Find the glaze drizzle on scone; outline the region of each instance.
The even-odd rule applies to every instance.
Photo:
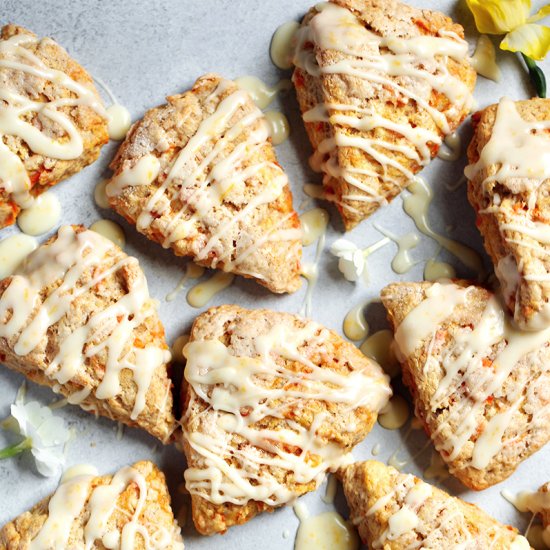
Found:
[[[123,253],[109,240],[90,230],[82,231],[65,225],[60,229],[56,239],[33,252],[19,271],[9,279],[0,298],[0,338],[5,339],[8,367],[13,360],[26,373],[25,362],[37,360],[45,353],[43,375],[59,390],[66,394],[69,402],[89,406],[86,399],[110,400],[122,393],[121,380],[131,371],[131,384],[135,385],[133,407],[129,415],[129,421],[136,421],[145,409],[147,396],[153,379],[170,359],[170,352],[156,343],[140,340],[149,318],[156,319],[156,305],[149,295],[145,277],[136,259]],[[124,272],[131,273],[131,279],[123,295],[110,300],[108,304],[92,312],[86,312],[75,327],[65,326],[73,316],[80,315],[79,311],[87,297],[100,302],[101,289],[107,280]],[[162,401],[154,404],[160,416],[169,415],[170,380],[165,377]],[[57,334],[51,351],[42,349],[53,333]],[[77,391],[70,391],[74,384],[83,388]],[[164,419],[159,417],[159,430]]]
[[[386,403],[391,393],[387,378],[379,367],[365,358],[352,346],[336,340],[336,336],[316,323],[287,314],[261,311],[248,312],[234,306],[222,306],[221,319],[234,318],[227,330],[234,345],[217,339],[194,339],[195,329],[183,352],[187,360],[185,377],[189,385],[185,413],[182,423],[189,468],[185,471],[186,487],[192,496],[198,496],[216,505],[228,503],[244,507],[253,502],[276,508],[319,485],[327,471],[334,471],[351,460],[349,451],[368,431],[378,412]],[[244,342],[239,335],[245,324],[258,318],[258,324]],[[342,434],[336,435],[333,430],[342,430]],[[240,324],[242,328],[231,328]]]
[[[0,188],[9,199],[14,201],[17,208],[28,207],[34,194],[33,189],[37,183],[50,186],[56,181],[40,181],[41,173],[52,169],[55,160],[70,161],[77,159],[83,155],[85,147],[93,147],[85,143],[74,116],[85,117],[81,112],[70,112],[70,108],[87,108],[94,112],[101,120],[106,118],[106,112],[92,84],[87,85],[85,73],[79,75],[74,67],[68,66],[66,70],[71,70],[78,74],[78,82],[64,71],[52,68],[35,52],[40,48],[63,51],[54,41],[48,38],[40,40],[33,34],[12,26],[6,26],[2,32],[15,33],[0,41]],[[98,139],[101,144],[106,141],[106,120],[100,123],[105,126]],[[28,156],[41,155],[44,164],[40,167]],[[22,157],[24,146],[30,150],[30,155],[26,154]],[[59,174],[59,180],[67,175]],[[94,159],[83,161],[84,165]],[[71,173],[79,169],[72,167]],[[89,155],[95,158],[96,153]]]
[[[550,378],[550,329],[537,332],[524,332],[516,329],[497,296],[477,287],[435,283],[429,284],[390,285],[382,292],[382,298],[396,327],[395,342],[406,371],[405,381],[412,388],[417,414],[427,427],[436,448],[450,467],[450,471],[468,485],[477,489],[496,483],[512,473],[521,460],[542,446],[550,436],[547,426],[550,416],[550,399],[545,389]],[[397,305],[406,288],[410,288],[410,304]]]
[[[516,102],[504,97],[497,106],[491,106],[475,116],[476,131],[468,152],[471,164],[464,169],[469,181],[469,198],[479,215],[479,226],[495,265],[495,272],[501,283],[507,304],[519,325],[528,330],[539,330],[550,326],[550,263],[547,258],[550,252],[550,220],[548,216],[548,181],[550,177],[550,102],[542,99]]]
[[[123,162],[121,171],[116,158],[113,164],[117,172],[106,188],[111,204],[128,218],[130,210],[137,229],[167,248],[172,247],[177,254],[192,255],[195,262],[208,267],[217,268],[255,278],[276,292],[294,291],[299,285],[300,231],[296,213],[284,204],[289,193],[287,176],[276,161],[269,139],[268,125],[260,109],[254,104],[246,91],[240,89],[231,81],[210,75],[200,78],[189,93],[169,98],[173,105],[165,106],[166,111],[177,111],[171,116],[200,117],[192,132],[186,127],[175,137],[162,128],[156,134],[167,133],[164,138],[147,134],[134,145],[132,133],[127,140],[126,148],[130,151],[153,139],[165,139],[167,143],[152,143],[148,152],[129,162],[124,160],[125,146],[120,154]],[[253,258],[260,254],[262,265],[267,261],[261,254],[273,256],[284,266],[279,269],[263,265],[255,266]],[[201,114],[194,113],[195,89],[204,95],[206,86],[213,90],[201,100]],[[279,248],[268,253],[269,242]],[[143,123],[143,134],[147,131],[147,114]],[[266,211],[262,219],[257,218],[262,207]],[[261,232],[256,225],[261,223],[266,225]],[[139,205],[129,204],[138,199]],[[139,127],[133,133],[142,131]]]
[[[311,164],[314,169],[325,173],[324,185],[334,192],[346,224],[350,228],[401,191],[416,172],[429,163],[446,135],[450,134],[471,108],[473,102],[471,92],[473,75],[464,83],[448,63],[466,64],[468,45],[455,31],[443,29],[435,36],[423,34],[413,25],[384,36],[370,29],[366,20],[372,9],[373,19],[382,8],[391,13],[391,17],[399,18],[398,11],[412,9],[396,2],[383,8],[379,5],[371,6],[369,2],[342,1],[318,4],[308,15],[297,33],[297,45],[294,60],[296,68],[293,78],[302,104],[303,116],[315,149]],[[415,120],[400,110],[399,106],[389,112],[381,100],[386,94],[388,102],[415,106],[420,114]],[[312,93],[316,85],[317,98],[302,95]],[[340,193],[338,181],[345,182]],[[344,149],[349,158],[342,158]],[[418,19],[425,14],[419,11]],[[440,98],[434,102],[434,94]]]

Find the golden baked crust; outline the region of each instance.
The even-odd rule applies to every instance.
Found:
[[[357,462],[342,469],[339,473],[343,482],[344,492],[351,511],[351,520],[358,528],[362,541],[372,549],[399,550],[414,547],[436,549],[460,547],[465,550],[493,549],[508,550],[519,535],[517,530],[496,521],[477,506],[451,496],[439,489],[426,483],[412,475],[399,473],[396,469],[376,461]],[[404,527],[410,517],[412,521],[408,529]],[[403,509],[401,518],[394,515]],[[387,535],[393,535],[391,540]]]
[[[510,182],[496,180],[485,183],[486,178],[496,175],[501,165],[491,165],[477,171],[474,178],[468,182],[468,197],[477,214],[477,225],[484,238],[485,246],[495,266],[495,271],[500,280],[508,306],[516,321],[522,326],[528,325],[550,301],[550,280],[544,280],[550,272],[550,244],[542,242],[520,230],[531,222],[550,224],[550,180],[545,180],[537,186],[533,204],[530,189],[510,189]],[[468,159],[471,165],[478,162],[482,151],[492,137],[498,105],[494,104],[476,113],[472,117],[474,134],[468,149]],[[529,121],[550,121],[550,99],[535,99],[513,102],[522,119]],[[495,194],[498,198],[498,207],[495,207]]]
[[[292,207],[292,197],[286,177],[278,163],[261,113],[246,92],[238,89],[235,83],[215,75],[207,75],[198,79],[190,91],[167,98],[168,104],[150,110],[132,128],[111,164],[114,176],[107,188],[111,206],[150,239],[172,249],[176,255],[192,257],[199,265],[221,269],[254,279],[274,292],[293,292],[300,287],[301,236],[299,219]],[[157,178],[145,185],[141,182],[116,190],[120,176],[137,165],[147,154],[160,162]]]
[[[465,290],[463,302],[456,305],[445,319],[431,330],[407,358],[401,357],[404,381],[411,391],[415,407],[415,412],[452,474],[472,489],[480,490],[496,484],[511,475],[520,463],[547,443],[550,438],[549,420],[550,388],[550,334],[522,333],[513,329],[496,297],[486,290],[460,281],[451,287]],[[427,299],[427,292],[432,292],[439,283],[393,283],[382,290],[381,297],[393,327],[397,331],[410,313]],[[490,450],[485,466],[475,465],[474,457],[485,450]],[[492,442],[482,439],[493,433],[502,435]],[[529,342],[521,352],[521,338],[528,338]],[[498,379],[498,387],[492,391],[489,386]],[[512,343],[515,351],[506,356],[502,351],[512,349]],[[443,292],[438,300],[447,300]],[[500,417],[502,425],[495,425]]]
[[[325,122],[316,120],[304,123],[311,142],[316,152],[321,143],[338,135],[377,139],[388,143],[389,147],[374,147],[377,152],[388,156],[389,160],[383,165],[367,152],[355,146],[338,146],[333,159],[334,169],[324,168],[323,184],[327,194],[337,204],[347,231],[369,216],[380,206],[381,200],[390,201],[410,182],[411,174],[417,173],[422,167],[418,160],[395,149],[414,146],[404,135],[378,125],[371,129],[354,129],[333,120],[335,115],[357,116],[357,111],[332,109],[331,104],[353,105],[357,109],[371,110],[378,115],[394,123],[401,124],[431,132],[442,138],[444,135],[428,111],[420,107],[415,100],[410,100],[387,86],[379,85],[361,78],[326,69],[332,65],[354,58],[335,49],[325,49],[309,42],[304,46],[313,50],[316,62],[321,68],[321,74],[316,76],[299,67],[294,70],[293,79],[302,114],[324,103],[329,104],[328,115],[332,120]],[[418,9],[394,0],[329,0],[334,4],[350,10],[367,29],[382,37],[408,38],[443,35],[464,38],[463,28],[440,12]],[[449,97],[433,89],[424,99],[434,108],[446,116],[449,132],[454,131],[468,113],[469,107],[459,106],[455,109]],[[473,91],[476,75],[466,59],[458,61],[450,57],[445,66],[448,73],[466,85],[469,90]],[[351,184],[342,174],[344,170],[374,171],[376,175],[357,172],[353,174],[360,186]],[[389,76],[390,80],[407,88],[414,88],[414,79],[407,80],[399,76]],[[357,46],[365,57],[381,55],[378,49],[368,52],[365,46]],[[313,7],[302,21],[302,27],[307,26],[317,12]],[[432,158],[437,152],[440,144],[433,142],[427,142]],[[380,197],[376,200],[365,200],[370,196]]]
[[[22,271],[0,282],[0,358],[3,364],[40,384],[49,386],[84,408],[132,426],[140,427],[165,442],[176,428],[172,409],[171,381],[168,375],[166,360],[169,356],[163,328],[152,300],[148,297],[144,275],[136,259],[128,256],[119,248],[103,237],[80,226],[65,226],[51,239],[31,255]],[[43,285],[46,270],[53,269],[51,257],[45,256],[60,237],[66,254],[74,250],[76,236],[81,234],[92,239],[89,244],[78,244],[84,268],[76,280],[70,281],[78,254],[64,258],[57,256],[64,265]],[[59,319],[51,318],[46,324],[47,329],[30,351],[17,349],[28,335],[26,330],[38,317],[63,308],[72,291],[77,295],[68,301],[68,307]],[[93,327],[82,342],[77,342],[71,352],[66,356],[68,341],[93,323]],[[131,301],[145,284],[144,302],[135,310]],[[14,302],[17,315],[21,314],[20,327],[12,327],[10,322],[14,317]],[[91,256],[91,247],[96,252],[100,246],[104,247],[96,260],[85,263]],[[37,292],[35,300],[26,308],[29,290]],[[72,375],[62,375],[63,371],[72,365],[76,365]],[[129,326],[129,338],[124,340],[122,326]],[[143,400],[138,410],[138,400]]]
[[[185,474],[187,488],[191,494],[193,518],[197,530],[202,534],[224,533],[232,525],[244,523],[262,511],[270,511],[317,487],[327,470],[336,468],[351,449],[365,437],[374,424],[379,409],[385,404],[391,393],[387,379],[378,365],[365,357],[352,345],[333,332],[317,324],[294,315],[263,310],[249,310],[227,305],[210,309],[195,320],[188,346],[184,352],[187,356],[186,380],[190,380],[190,345],[218,340],[238,362],[234,367],[243,370],[239,380],[244,390],[252,384],[246,374],[246,358],[259,358],[259,348],[276,362],[276,375],[267,368],[261,370],[263,378],[253,380],[258,392],[267,391],[266,399],[257,406],[251,403],[239,410],[241,418],[245,419],[249,409],[253,415],[259,408],[274,407],[273,415],[261,416],[248,426],[249,434],[255,430],[292,431],[296,436],[281,435],[281,442],[273,442],[275,446],[298,455],[303,451],[296,423],[308,432],[315,423],[314,436],[305,460],[319,469],[315,478],[299,480],[294,470],[276,463],[281,456],[265,449],[269,436],[259,434],[260,444],[255,446],[248,438],[236,433],[217,433],[218,412],[197,394],[197,387],[211,398],[216,385],[187,384],[184,390],[183,445],[189,468]],[[241,485],[251,486],[242,495],[231,486],[219,489],[227,498],[214,499],[212,486],[201,486],[197,478],[217,479],[217,485],[229,479],[219,468],[212,468],[197,445],[197,435],[211,434],[219,448],[220,457],[244,477]],[[337,372],[344,377],[359,376],[360,401],[341,401],[354,391],[349,387],[344,398],[335,388],[332,401],[321,398],[330,388],[316,385],[314,368],[328,376]],[[279,501],[269,493],[265,499],[252,499],[256,483],[260,486],[271,481],[277,491],[289,493]],[[335,456],[334,467],[322,455],[324,448],[330,448]],[[271,347],[267,344],[272,334],[279,334]],[[318,398],[311,398],[295,393],[301,391]],[[278,397],[273,394],[282,388],[284,393]],[[237,392],[232,399],[240,399]]]
[[[136,523],[140,528],[144,528],[150,537],[163,537],[165,542],[154,546],[155,549],[183,550],[183,543],[179,527],[175,521],[170,504],[170,499],[164,475],[151,461],[141,461],[130,467],[143,477],[147,488],[146,498]],[[4,526],[0,531],[0,548],[7,550],[27,550],[32,540],[39,534],[51,512],[48,507],[54,494],[40,502],[31,509]],[[132,520],[137,508],[140,491],[138,483],[130,481],[116,499],[116,506],[108,519],[105,531],[109,533],[115,531],[121,534],[125,526]],[[66,549],[84,548],[85,539],[84,530],[89,519],[93,506],[90,501],[93,490],[101,486],[108,486],[113,479],[112,475],[97,477],[91,477],[87,483],[86,498],[85,504],[72,523]],[[145,550],[152,547],[146,542],[138,530],[133,546],[134,550]],[[94,550],[106,550],[106,547],[101,540],[95,540],[90,548]]]
[[[68,178],[96,160],[103,145],[108,142],[107,120],[88,105],[56,106],[57,111],[68,117],[79,133],[83,142],[83,152],[76,158],[65,160],[45,156],[32,151],[27,142],[20,137],[8,134],[1,137],[4,144],[21,159],[30,181],[30,196],[36,196],[62,180]],[[60,84],[39,77],[30,73],[5,67],[0,67],[0,87],[37,102],[44,103],[65,98],[75,97],[76,94]],[[41,39],[21,46],[36,56],[46,67],[63,72],[76,82],[84,86],[94,94],[101,105],[101,100],[90,75],[60,46],[50,39]],[[49,118],[42,117],[31,111],[20,118],[40,126],[41,132],[61,143],[69,140],[65,132]],[[13,195],[0,185],[0,228],[14,223],[20,208]],[[22,27],[11,24],[1,27],[0,41],[5,41],[17,35],[27,35],[36,39],[36,35]],[[0,52],[0,60],[9,59],[5,54]]]

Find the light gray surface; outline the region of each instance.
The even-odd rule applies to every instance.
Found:
[[[22,24],[40,35],[51,35],[93,74],[107,83],[122,104],[127,106],[135,121],[147,109],[163,102],[164,96],[186,90],[200,74],[216,71],[230,78],[252,73],[271,84],[288,75],[272,66],[268,52],[271,35],[282,22],[303,16],[312,0],[274,0],[266,3],[252,0],[166,1],[67,1],[0,0],[0,21]],[[112,143],[105,147],[98,162],[52,190],[61,199],[64,215],[61,223],[91,223],[106,216],[124,225],[128,243],[125,251],[138,257],[149,281],[151,294],[161,301],[160,312],[170,343],[180,334],[188,331],[192,320],[199,312],[188,305],[183,291],[173,303],[163,300],[180,279],[185,262],[145,239],[112,212],[99,209],[92,198],[95,185],[104,175],[118,144]],[[184,467],[183,456],[172,446],[161,449],[154,439],[134,429],[126,429],[122,441],[116,440],[116,425],[105,419],[96,419],[74,406],[55,411],[73,427],[76,435],[67,448],[67,465],[90,462],[105,474],[136,460],[151,458],[166,471],[177,511],[182,499],[177,490]],[[339,331],[346,312],[354,305],[376,295],[382,286],[394,280],[421,280],[425,260],[435,255],[439,246],[424,236],[412,255],[420,262],[408,273],[398,277],[389,266],[396,247],[392,244],[369,258],[370,285],[346,283],[337,270],[335,260],[328,253],[329,244],[342,235],[342,225],[336,210],[322,203],[332,214],[326,248],[319,265],[320,281],[313,294],[313,319]],[[464,185],[452,193],[445,188],[460,179],[465,158],[453,163],[436,160],[422,174],[433,187],[436,197],[429,212],[433,227],[482,251],[481,241],[474,224],[474,214],[467,203]],[[298,521],[290,508],[262,516],[241,527],[232,528],[224,537],[201,538],[188,522],[184,532],[188,549],[224,548],[231,550],[292,548]],[[524,528],[528,517],[517,513],[499,494],[504,487],[514,492],[524,489],[533,490],[550,477],[550,445],[522,464],[511,480],[478,494],[467,491],[456,480],[448,479],[442,487],[481,506],[502,521]],[[45,479],[36,474],[29,455],[19,459],[0,462],[0,526],[54,490],[58,479]],[[295,99],[292,92],[269,108],[282,109],[291,121],[292,137],[276,149],[281,163],[289,173],[297,209],[303,200],[302,183],[320,180],[308,171],[309,144],[299,118]],[[210,304],[237,303],[247,307],[266,307],[293,312],[300,310],[307,285],[294,296],[275,296],[252,282],[240,279]],[[479,77],[475,95],[480,108],[495,101],[504,93],[517,100],[531,96],[519,62],[511,53],[499,57],[504,76],[499,85]],[[356,459],[370,458],[373,445],[381,442],[381,453],[377,458],[384,461],[399,448],[401,456],[415,455],[428,441],[417,430],[404,442],[406,429],[390,432],[377,426],[354,452]],[[376,222],[400,235],[413,229],[413,222],[404,214],[400,197],[345,236],[363,247],[381,238],[372,225]],[[1,369],[0,417],[6,417],[22,377]],[[415,0],[416,5],[441,9],[467,26],[472,21],[462,2]],[[325,487],[303,498],[312,514],[332,508],[320,500]],[[404,469],[419,475],[429,463],[430,446]],[[52,392],[30,384],[29,396],[47,404],[54,398]],[[372,307],[368,317],[373,330],[385,326],[381,308]],[[443,252],[439,258],[454,264],[460,276],[472,275],[459,261]],[[340,491],[335,505],[344,515],[348,514]],[[471,132],[468,122],[459,130],[466,144]],[[305,249],[305,260],[313,258],[314,245]],[[19,230],[15,227],[1,231],[2,238]],[[283,529],[290,529],[290,538],[283,539]],[[0,445],[10,442],[0,433]],[[475,32],[468,37],[475,44]]]

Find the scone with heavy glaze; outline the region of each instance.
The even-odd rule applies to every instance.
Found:
[[[508,306],[519,326],[529,330],[539,330],[550,326],[550,165],[550,100],[540,98],[515,102],[504,97],[498,105],[492,105],[473,115],[474,135],[468,149],[469,166],[464,170],[468,178],[468,197],[478,216],[478,226],[485,240],[485,246],[492,259]]]
[[[412,475],[400,473],[394,468],[375,461],[366,461],[352,464],[342,469],[339,474],[343,482],[345,496],[351,511],[351,521],[358,528],[362,541],[373,550],[403,550],[411,548],[441,549],[446,548],[469,550],[491,549],[496,550],[527,550],[531,548],[527,540],[513,528],[498,522],[478,507],[454,497]]]
[[[172,249],[177,256],[191,256],[197,264],[230,272],[254,279],[275,293],[292,292],[300,287],[301,234],[299,218],[294,210],[287,177],[277,161],[263,114],[245,90],[240,90],[234,82],[215,75],[207,75],[198,79],[190,91],[167,98],[168,104],[150,110],[134,125],[111,165],[114,175],[106,188],[111,206],[150,239]]]
[[[389,380],[380,367],[335,333],[314,322],[295,315],[264,310],[248,310],[235,306],[221,306],[207,311],[195,320],[189,342],[184,349],[186,360],[182,441],[188,465],[185,475],[186,487],[191,495],[193,519],[197,530],[203,534],[223,533],[232,525],[244,523],[259,513],[290,503],[303,494],[316,488],[328,473],[349,462],[351,449],[366,436],[391,394]]]
[[[171,381],[166,368],[170,356],[164,336],[164,330],[157,314],[155,301],[150,298],[145,277],[136,258],[127,255],[109,240],[81,226],[63,226],[55,236],[31,254],[16,273],[0,282],[0,359],[3,364],[40,384],[49,386],[83,408],[126,424],[144,429],[164,442],[168,440],[175,427],[172,405]]]
[[[403,367],[403,380],[410,389],[415,406],[415,412],[452,474],[472,489],[480,490],[500,482],[512,474],[519,464],[550,441],[550,329],[538,332],[522,332],[516,328],[499,298],[481,287],[470,286],[465,282],[443,284],[427,283],[394,283],[383,289],[381,297],[395,331],[396,350]]]
[[[35,34],[21,27],[9,24],[3,27],[0,34],[0,228],[13,224],[21,208],[28,207],[36,196],[60,181],[78,172],[97,159],[101,148],[108,140],[106,112],[90,75],[60,46],[49,38],[38,39]]]
[[[8,550],[54,549],[52,548],[103,550],[110,548],[118,548],[130,550],[184,550],[180,529],[174,519],[164,475],[152,462],[143,461],[120,470],[114,475],[99,476],[85,473],[63,480],[54,494],[41,501],[29,511],[19,516],[0,530],[0,548]]]
[[[325,196],[337,204],[347,230],[373,213],[381,205],[391,201],[436,154],[445,136],[454,131],[470,111],[476,75],[469,63],[463,28],[441,13],[412,7],[394,0],[331,0],[317,5],[309,11],[297,33],[293,80],[308,134],[314,149],[312,168],[323,173]]]

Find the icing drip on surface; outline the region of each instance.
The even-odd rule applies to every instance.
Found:
[[[265,114],[265,118],[268,124],[269,135],[270,135],[273,145],[278,145],[284,142],[289,137],[290,131],[290,127],[288,119],[283,113],[276,111],[270,111]]]
[[[242,89],[249,93],[253,101],[260,109],[264,109],[271,104],[279,92],[288,90],[291,88],[291,84],[289,80],[282,80],[272,87],[267,84],[257,77],[253,76],[243,76],[233,81]]]
[[[61,206],[57,196],[50,191],[47,191],[34,199],[32,205],[20,213],[17,219],[17,223],[22,232],[28,235],[34,236],[43,234],[54,228],[59,222],[61,214]]]
[[[34,153],[59,160],[70,160],[78,158],[84,150],[83,139],[73,121],[61,108],[84,106],[89,107],[101,116],[106,117],[106,113],[99,98],[92,89],[74,80],[66,73],[49,67],[28,48],[40,43],[55,44],[51,39],[46,38],[41,41],[29,34],[17,34],[8,39],[0,41],[0,74],[5,73],[0,91],[0,187],[10,194],[14,201],[23,208],[30,206],[32,199],[30,192],[32,186],[22,161],[3,141],[2,136],[15,136],[21,138]],[[20,93],[14,84],[20,82],[20,77],[25,79],[31,96],[39,95],[43,84],[64,88],[71,92],[71,96],[45,101],[35,101]],[[63,138],[54,137],[43,128],[54,129],[55,135]],[[13,72],[18,76],[12,78],[7,77]],[[37,125],[36,120],[43,122]]]
[[[378,363],[391,378],[395,377],[401,372],[399,362],[395,356],[392,331],[386,329],[378,331],[367,338],[360,347],[361,352],[366,356],[372,359]]]
[[[499,67],[496,61],[496,55],[495,48],[490,38],[485,35],[480,35],[478,39],[475,52],[470,61],[472,66],[477,73],[484,77],[497,82],[500,80],[502,75]]]
[[[379,184],[372,185],[372,179],[401,189],[403,178],[411,179],[416,171],[427,164],[442,141],[441,136],[451,132],[449,118],[456,117],[463,109],[470,110],[473,103],[471,94],[465,84],[448,72],[447,63],[450,58],[460,62],[467,58],[468,44],[454,33],[443,33],[439,36],[419,36],[410,38],[382,37],[365,28],[364,24],[349,10],[331,3],[323,3],[316,6],[318,13],[304,26],[297,31],[294,64],[314,78],[332,75],[341,75],[358,79],[374,90],[386,88],[405,103],[412,101],[432,118],[437,131],[388,119],[372,108],[362,108],[352,104],[320,103],[302,115],[305,122],[331,123],[335,133],[320,143],[312,159],[312,167],[330,177],[342,178],[354,189],[341,199],[385,203],[384,197],[378,194]],[[379,169],[363,169],[340,166],[337,153],[338,147],[352,147],[366,154],[379,165]],[[358,135],[357,130],[367,132],[383,128],[406,139],[396,143],[363,135]],[[451,104],[446,112],[441,112],[429,104],[432,91],[446,96]],[[334,62],[319,65],[315,50],[311,45],[336,53]],[[394,157],[396,151],[417,167],[412,170]]]
[[[94,190],[94,200],[98,207],[103,208],[109,208],[109,204],[108,199],[106,192],[106,185],[109,180],[101,180],[96,186]]]
[[[49,329],[69,314],[74,301],[101,283],[110,275],[127,266],[137,266],[136,258],[125,257],[107,269],[101,268],[106,256],[115,247],[111,242],[92,231],[76,233],[71,226],[62,226],[59,231],[57,239],[33,252],[13,278],[0,299],[0,336],[14,340],[13,349],[18,356],[26,356],[42,343]],[[170,359],[169,351],[151,346],[145,347],[134,339],[134,329],[155,313],[155,304],[150,298],[143,273],[139,268],[128,292],[117,301],[90,316],[85,323],[60,340],[58,353],[49,362],[45,375],[62,385],[82,375],[91,358],[98,355],[105,370],[103,378],[95,390],[95,398],[106,399],[114,397],[121,391],[119,377],[123,368],[132,371],[137,392],[131,418],[136,419],[145,406],[145,399],[154,371]],[[88,397],[90,390],[85,388],[69,396],[69,403],[79,403]],[[44,298],[40,296],[47,287],[50,293]],[[59,281],[60,285],[53,290],[50,286]]]
[[[419,237],[415,232],[408,233],[399,237],[387,230],[379,226],[375,225],[375,228],[382,234],[396,243],[398,247],[398,251],[394,257],[391,264],[392,269],[395,273],[402,274],[407,272],[414,266],[414,262],[410,255],[410,250],[415,248],[419,242]]]
[[[270,56],[273,63],[277,68],[285,70],[293,67],[292,61],[294,46],[293,40],[296,33],[300,26],[298,22],[294,21],[288,21],[277,28],[272,38],[270,48]]]
[[[219,293],[221,292],[232,284],[235,276],[231,273],[221,272],[216,272],[207,280],[197,284],[188,291],[187,296],[187,301],[192,307],[199,308],[203,307]]]
[[[125,233],[122,227],[117,223],[107,219],[102,219],[95,222],[90,226],[90,230],[98,233],[112,242],[122,249],[124,248],[126,241]]]
[[[97,478],[93,475],[82,473],[63,478],[59,487],[50,500],[48,506],[48,516],[37,535],[29,542],[29,550],[63,550],[67,548],[73,525],[81,517],[87,518],[83,526],[82,541],[82,549],[89,550],[96,547],[97,541],[101,541],[105,547],[121,550],[135,550],[137,540],[141,540],[147,550],[160,550],[167,547],[183,550],[183,544],[175,538],[176,533],[149,523],[144,525],[142,515],[147,497],[148,489],[145,477],[133,467],[125,467],[116,473],[108,484],[97,484]],[[131,487],[135,487],[139,494],[132,514],[128,509],[128,516],[122,528],[110,521],[112,514],[122,509],[117,507],[118,501],[122,493]],[[149,531],[154,527],[154,532]]]
[[[190,279],[196,279],[200,278],[204,273],[205,269],[191,261],[187,264],[185,274],[181,278],[175,288],[168,294],[167,294],[165,299],[169,302],[174,300],[179,292],[182,290]]]
[[[160,162],[154,155],[145,155],[135,164],[115,176],[107,186],[107,196],[114,197],[120,195],[127,187],[151,184],[158,177],[159,185],[146,201],[136,221],[136,228],[142,232],[158,228],[163,237],[162,245],[166,248],[181,240],[193,240],[195,247],[193,255],[197,261],[209,260],[210,267],[223,266],[224,271],[233,271],[251,254],[268,241],[294,241],[301,238],[301,230],[280,228],[291,215],[284,217],[260,238],[249,237],[250,244],[236,250],[230,246],[225,246],[222,237],[238,225],[246,236],[246,228],[243,223],[259,207],[277,200],[289,182],[278,163],[267,160],[259,152],[267,146],[269,135],[268,125],[259,108],[250,105],[250,97],[246,91],[238,89],[220,99],[234,83],[223,79],[205,101],[205,106],[216,105],[212,112],[201,121],[195,133],[177,155],[169,167],[161,171]],[[225,214],[223,222],[215,226],[211,235],[198,231],[217,210]],[[228,201],[239,203],[246,189],[253,194],[238,211],[223,205]],[[250,182],[259,179],[263,185],[254,184],[254,190]],[[172,208],[170,217],[159,217]]]
[[[369,375],[362,369],[355,369],[345,375],[312,362],[301,348],[307,342],[320,344],[329,334],[315,323],[307,323],[302,329],[291,329],[279,323],[267,333],[253,339],[254,357],[233,355],[220,340],[192,341],[183,349],[187,362],[185,377],[193,390],[183,425],[185,439],[198,456],[199,464],[186,470],[185,477],[187,490],[217,504],[228,502],[241,505],[251,500],[261,501],[273,507],[293,501],[297,494],[274,476],[271,469],[291,473],[296,483],[321,483],[327,471],[334,471],[352,459],[339,444],[319,437],[318,433],[328,420],[328,412],[315,412],[314,401],[339,405],[344,415],[351,415],[361,406],[377,412],[387,401],[390,393],[386,377],[379,371]],[[190,428],[189,421],[198,422],[189,413],[198,406],[197,400],[202,400],[209,409],[210,417],[202,430]],[[313,419],[306,424],[296,421],[293,411],[297,407],[312,411]],[[283,424],[275,429],[262,427],[269,418],[279,419]],[[230,444],[235,438],[242,442],[236,448]],[[296,363],[301,365],[300,371],[296,369]]]
[[[343,324],[343,331],[346,337],[351,340],[358,341],[366,338],[369,332],[369,326],[365,318],[364,311],[366,307],[374,300],[370,300],[359,304],[350,310],[345,316]]]
[[[410,413],[408,404],[404,398],[399,395],[394,395],[386,405],[380,412],[378,416],[378,422],[384,429],[393,430],[398,429],[404,426],[408,419]]]
[[[0,240],[0,280],[13,274],[26,257],[37,248],[38,244],[35,238],[24,234],[15,234]]]
[[[314,516],[309,516],[300,520],[300,525],[295,540],[294,550],[357,550],[359,547],[359,540],[356,532],[352,525],[345,521],[340,514],[334,511],[330,511]]]
[[[438,152],[437,156],[443,160],[448,161],[455,161],[459,159],[461,155],[461,141],[460,137],[457,132],[453,132],[445,137],[444,142],[446,149],[441,148]]]
[[[426,298],[407,315],[396,331],[395,340],[404,359],[424,345],[428,353],[423,372],[429,372],[440,364],[444,373],[429,404],[430,415],[438,415],[440,426],[431,435],[437,448],[449,462],[457,459],[466,444],[472,447],[470,465],[479,470],[486,469],[495,457],[523,433],[507,433],[518,410],[530,411],[530,401],[537,398],[532,394],[535,383],[530,373],[518,367],[518,362],[527,356],[544,348],[550,340],[550,328],[537,332],[522,332],[514,327],[497,298],[493,295],[488,301],[480,319],[473,327],[463,327],[452,333],[453,339],[442,347],[437,356],[433,356],[433,347],[447,334],[441,327],[457,306],[467,304],[469,289],[450,284],[442,285],[436,283],[426,290]],[[530,423],[535,425],[548,419],[550,404],[535,412]],[[542,381],[550,366],[543,364],[540,376]],[[498,400],[498,406],[495,410],[491,405]],[[446,438],[438,437],[444,429]]]
[[[127,108],[119,104],[115,103],[107,109],[108,125],[108,132],[110,139],[117,140],[123,140],[131,126],[131,117]]]
[[[302,227],[302,244],[305,246],[309,246],[319,239],[325,232],[329,221],[329,215],[327,211],[321,208],[314,208],[300,215],[300,219]]]
[[[438,261],[434,259],[430,259],[425,263],[424,274],[424,280],[429,281],[436,281],[440,279],[451,279],[456,278],[456,272],[453,266],[447,263]]]

